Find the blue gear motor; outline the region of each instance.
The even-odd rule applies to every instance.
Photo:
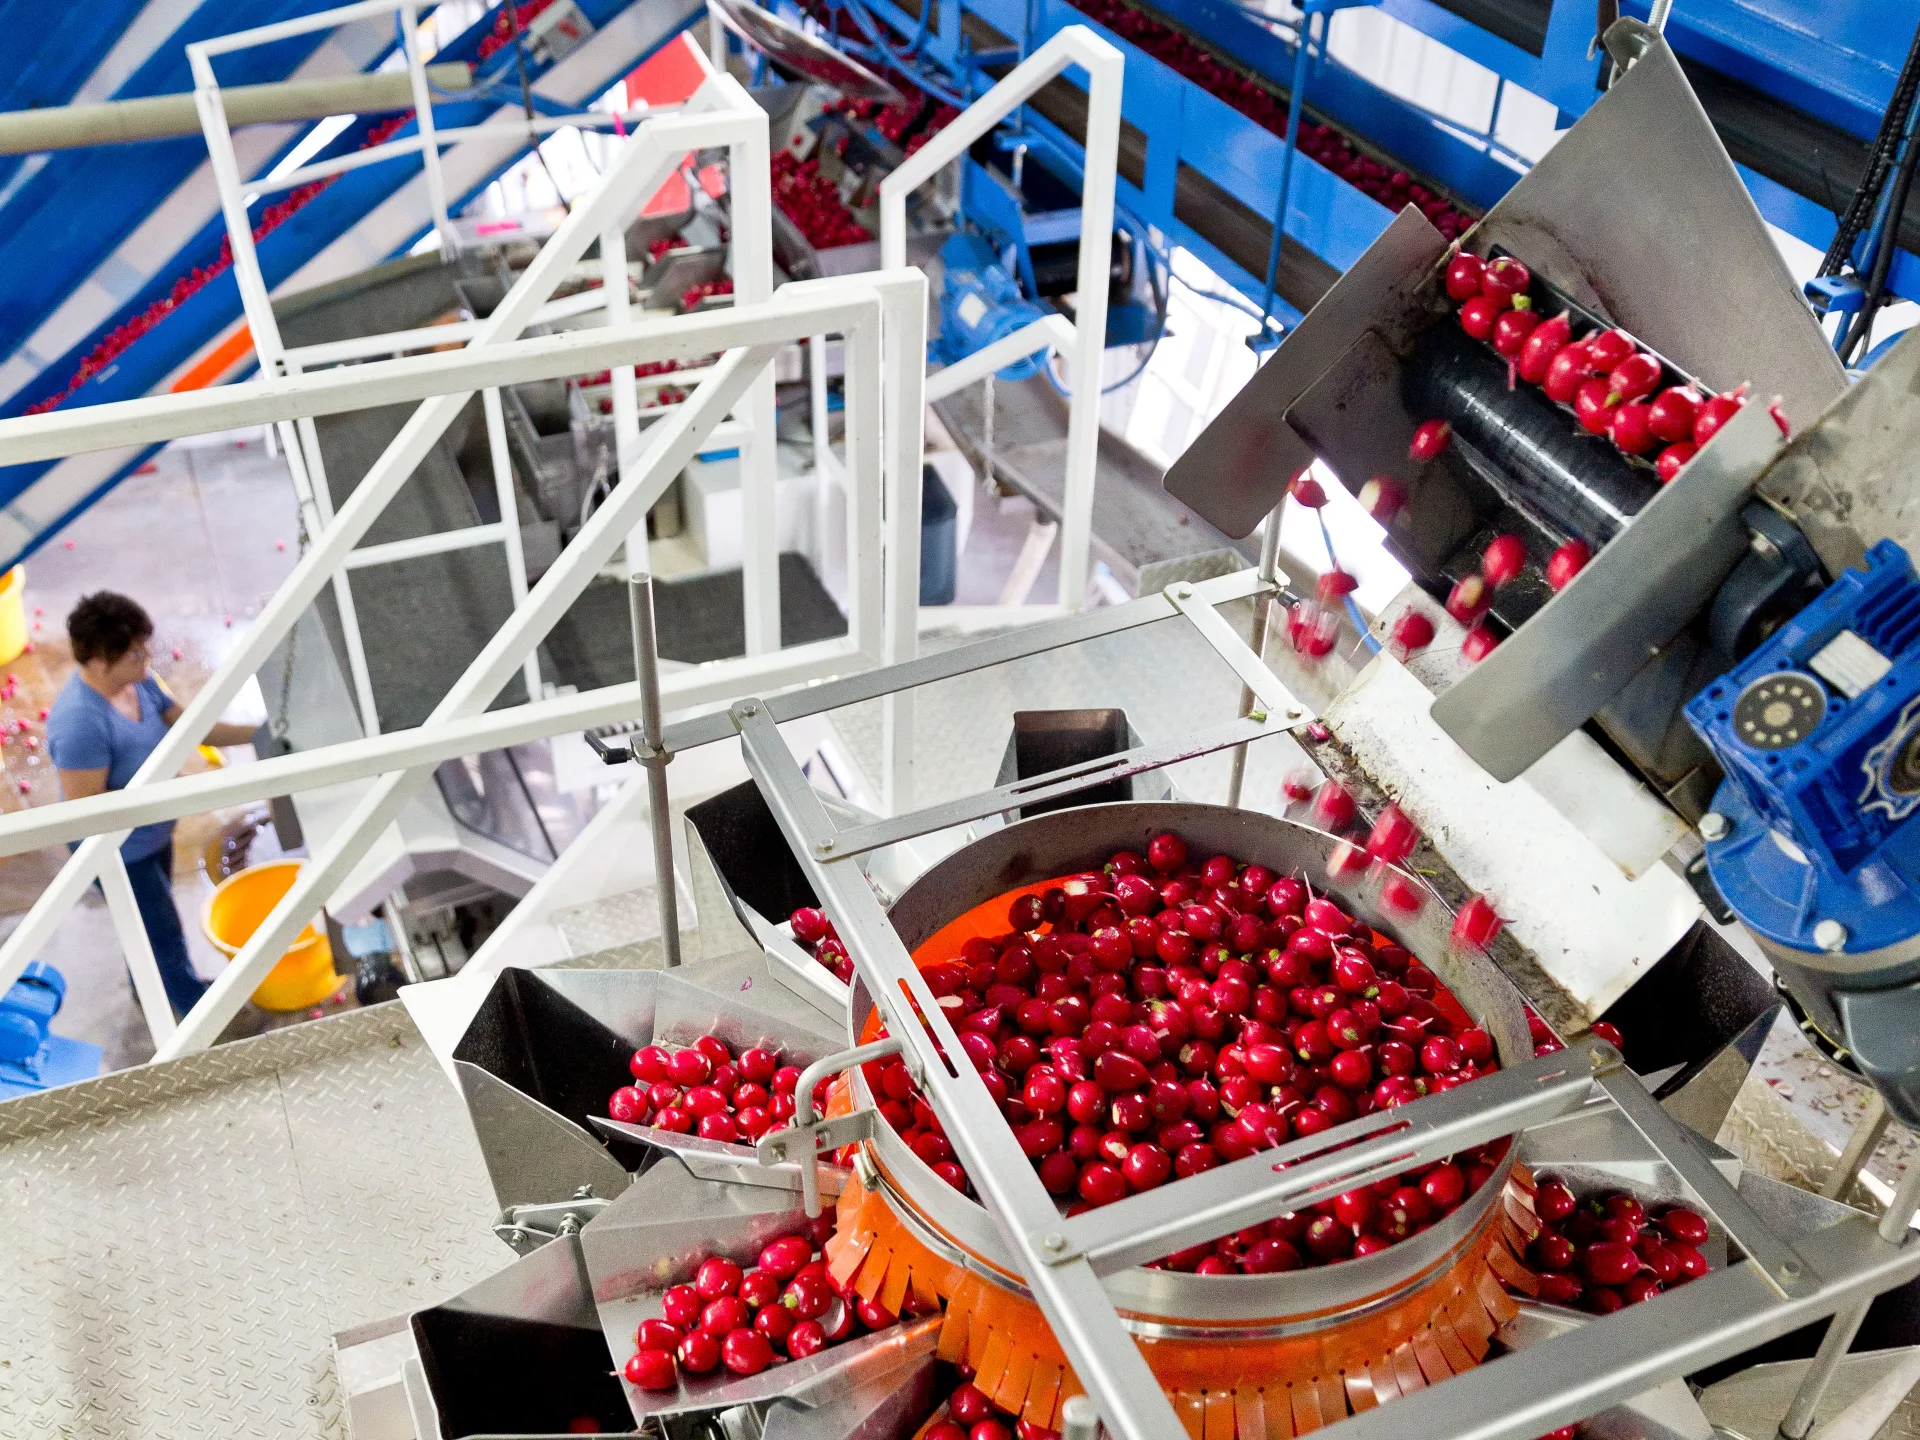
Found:
[[[1711,875],[1731,908],[1756,936],[1790,989],[1829,1038],[1844,1045],[1905,1125],[1920,1123],[1920,582],[1903,548],[1884,540],[1869,551],[1863,568],[1848,571],[1730,672],[1703,689],[1686,707],[1687,720],[1714,752],[1727,776],[1701,826]]]
[[[941,326],[933,348],[943,363],[951,364],[1052,313],[1024,298],[1016,281],[1007,273],[985,241],[977,235],[959,231],[945,242],[940,253],[944,274],[940,304]],[[995,371],[998,378],[1010,381],[1026,379],[1039,374],[1045,353],[1044,347]]]

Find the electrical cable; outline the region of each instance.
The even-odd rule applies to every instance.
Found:
[[[532,127],[536,116],[529,77],[523,32],[520,22],[516,0],[502,0],[511,28],[511,39],[522,102],[534,154],[554,190],[557,203],[564,207],[567,202],[565,194],[544,156],[539,137]]]
[[[1905,63],[1869,153],[1860,185],[1848,206],[1816,274],[1823,278],[1839,274],[1850,260],[1854,245],[1870,224],[1879,202],[1901,141],[1908,128],[1908,120],[1915,98],[1920,92],[1920,29],[1916,29]]]
[[[1101,392],[1103,396],[1117,392],[1139,379],[1151,361],[1165,333],[1168,316],[1167,295],[1153,282],[1153,269],[1150,257],[1148,266],[1149,284],[1157,303],[1157,319],[1155,332],[1146,352],[1134,371],[1121,380],[1103,388]],[[1050,351],[1043,363],[1043,368],[1055,391],[1064,398],[1071,399],[1072,392],[1055,374],[1053,366],[1055,355]],[[1141,240],[1143,251],[1153,258],[1152,247]]]
[[[1899,247],[1899,233],[1914,177],[1916,161],[1920,159],[1920,132],[1908,136],[1891,194],[1889,207],[1876,243],[1868,289],[1838,350],[1842,363],[1849,365],[1868,338],[1878,312],[1885,303],[1888,280],[1894,255]]]

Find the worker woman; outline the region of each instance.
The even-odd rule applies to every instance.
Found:
[[[76,668],[56,700],[47,723],[47,744],[66,799],[77,799],[124,787],[181,715],[181,709],[148,673],[153,622],[137,601],[104,590],[82,598],[66,620]],[[169,1001],[178,1015],[187,1013],[208,987],[194,972],[172,893],[172,820],[134,828],[120,850]],[[252,727],[221,722],[214,725],[205,739],[217,746],[249,743]]]

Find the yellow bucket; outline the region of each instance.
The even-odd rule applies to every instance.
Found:
[[[25,600],[25,574],[23,566],[17,565],[0,577],[0,665],[11,663],[23,653],[29,639]]]
[[[202,917],[203,930],[210,942],[230,959],[239,952],[293,884],[303,862],[294,858],[264,862],[238,871],[219,884],[206,903]],[[316,1005],[330,997],[343,981],[334,972],[330,941],[325,931],[309,923],[252,995],[254,1005],[273,1011],[296,1011]]]

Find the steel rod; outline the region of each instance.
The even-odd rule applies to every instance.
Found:
[[[1277,580],[1279,543],[1283,503],[1268,514],[1257,567],[1258,579],[1270,585]],[[1264,663],[1273,597],[1266,596],[1256,599],[1249,649]],[[1234,749],[1226,802],[1228,808],[1239,809],[1242,795],[1248,747],[1243,744]],[[1251,713],[1255,699],[1253,690],[1243,684],[1239,714],[1244,717]]]
[[[1811,1428],[1816,1411],[1867,1316],[1872,1296],[1835,1315],[1778,1429],[1785,1440],[1803,1440]],[[1881,1240],[1897,1247],[1905,1242],[1916,1208],[1920,1208],[1920,1162],[1909,1165],[1876,1229]]]
[[[680,939],[669,797],[665,768],[672,756],[662,748],[663,732],[658,649],[651,575],[643,572],[631,575],[629,588],[636,673],[640,689],[642,746],[635,747],[635,757],[646,768],[649,800],[649,822],[653,845],[657,898],[666,966],[673,969],[681,963]]]
[[[1820,1188],[1820,1194],[1829,1199],[1842,1200],[1885,1135],[1890,1118],[1884,1102],[1876,1090],[1869,1093],[1867,1107],[1856,1124],[1843,1150]]]

